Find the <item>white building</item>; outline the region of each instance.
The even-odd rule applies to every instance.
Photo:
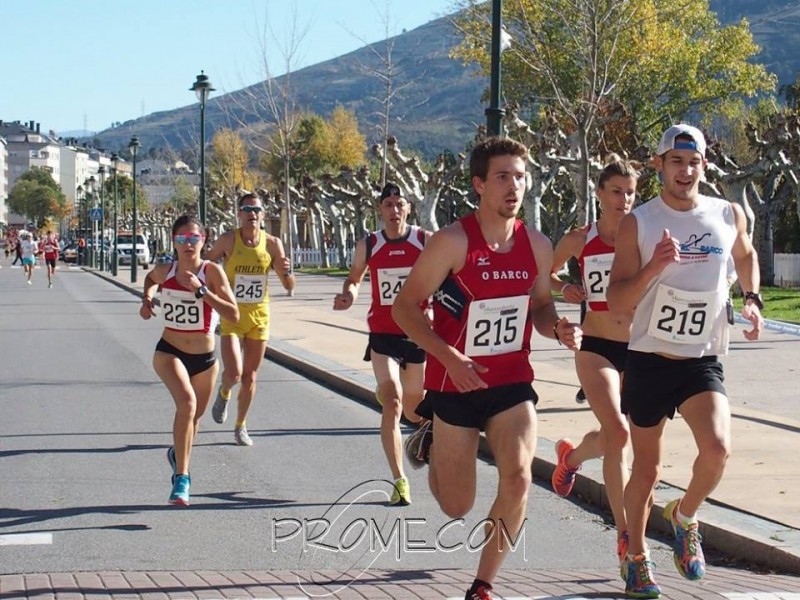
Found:
[[[9,188],[8,187],[8,160],[7,141],[2,137],[0,137],[0,229],[4,229],[8,222],[8,213],[7,200]]]

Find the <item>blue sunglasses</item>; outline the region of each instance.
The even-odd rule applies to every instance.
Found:
[[[205,237],[200,234],[189,234],[187,235],[181,234],[173,236],[174,242],[179,245],[190,244],[197,244]]]

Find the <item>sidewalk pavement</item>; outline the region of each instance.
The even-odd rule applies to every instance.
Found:
[[[800,363],[800,337],[766,331],[762,343],[733,342],[731,355],[725,359],[727,393],[731,396],[733,450],[722,481],[699,513],[704,545],[775,571],[800,575],[800,455],[800,421],[782,414],[796,414],[797,388],[797,367]],[[341,289],[341,278],[297,273],[295,296],[288,296],[273,278],[272,293],[271,339],[267,357],[374,407],[375,383],[370,364],[362,360],[367,338],[365,321],[370,295],[364,292],[349,311],[333,312],[333,295]],[[551,340],[534,335],[532,359],[536,375],[535,387],[540,398],[537,410],[539,423],[537,457],[533,466],[534,477],[548,482],[555,464],[554,442],[565,436],[577,441],[597,424],[588,405],[574,402],[578,385],[572,353]],[[696,452],[690,432],[679,416],[666,427],[662,481],[657,488],[649,527],[671,533],[660,509],[681,494],[687,484]],[[583,465],[572,493],[607,508],[600,459]],[[774,401],[775,411],[755,410],[741,407],[740,399],[767,392]],[[95,274],[139,294],[146,271],[140,271],[137,285],[130,284],[130,273],[126,269],[115,278],[95,270]],[[577,321],[576,307],[558,302],[559,313]],[[737,325],[730,338],[740,341],[742,327]],[[481,451],[489,453],[484,443]]]

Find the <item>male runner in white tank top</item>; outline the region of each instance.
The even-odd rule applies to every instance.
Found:
[[[684,497],[668,504],[664,512],[676,537],[673,548],[676,567],[681,575],[693,581],[702,578],[706,570],[695,513],[720,481],[730,449],[730,412],[718,355],[727,353],[732,312],[728,305],[728,269],[732,258],[746,300],[742,314],[754,327],[744,335],[749,340],[757,339],[763,326],[757,256],[746,231],[745,217],[741,207],[726,200],[699,195],[698,187],[706,165],[704,136],[697,128],[680,123],[665,131],[653,160],[663,185],[661,194],[627,215],[619,227],[607,299],[610,310],[621,312],[635,309],[621,398],[623,414],[628,414],[634,458],[631,475],[625,490],[624,503],[630,538],[622,574],[626,581],[626,595],[641,598],[658,598],[662,592],[653,577],[654,566],[647,553],[645,531],[653,489],[660,475],[662,437],[666,421],[678,411],[691,430],[699,450]]]

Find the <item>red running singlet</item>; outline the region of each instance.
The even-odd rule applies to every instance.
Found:
[[[537,269],[527,230],[519,219],[514,224],[513,245],[509,252],[497,253],[487,245],[474,212],[460,220],[469,241],[464,267],[456,273],[451,273],[434,295],[434,310],[433,329],[446,342],[489,370],[480,377],[491,387],[516,383],[530,383],[533,379],[533,370],[529,358],[532,323],[530,316],[530,293],[537,275]],[[425,389],[446,392],[458,391],[441,363],[429,353],[425,371]]]

